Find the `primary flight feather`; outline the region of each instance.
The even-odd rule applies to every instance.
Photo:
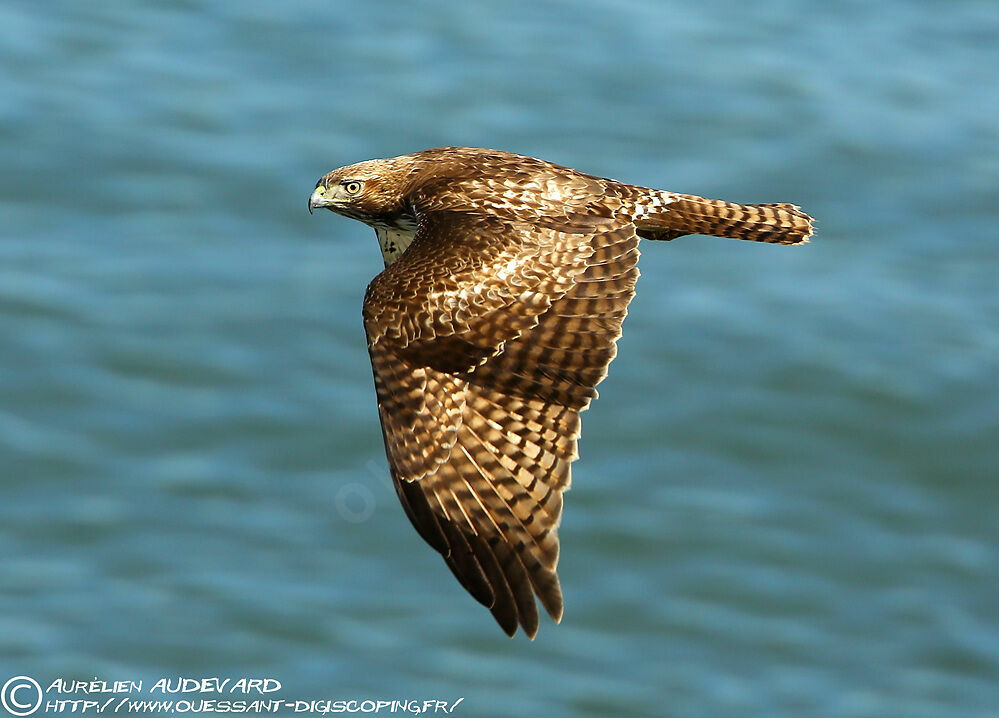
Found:
[[[580,412],[587,408],[613,357],[638,275],[639,239],[667,240],[694,233],[780,244],[801,244],[812,234],[812,219],[793,204],[737,204],[630,185],[586,174],[534,158],[488,149],[446,147],[340,167],[321,178],[309,200],[309,209],[326,208],[374,227],[386,267],[367,287],[363,312],[384,440],[394,487],[413,526],[442,556],[460,583],[488,609],[511,637],[519,625],[533,639],[540,623],[535,597],[557,623],[564,606],[556,569],[559,553],[557,531],[580,431]]]

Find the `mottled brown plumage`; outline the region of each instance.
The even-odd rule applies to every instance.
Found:
[[[368,285],[363,311],[385,445],[393,480],[404,509],[420,535],[441,554],[460,583],[490,611],[510,636],[520,625],[531,638],[538,632],[537,598],[555,622],[561,619],[563,602],[556,569],[559,552],[557,530],[580,430],[579,413],[588,407],[611,361],[638,275],[639,238],[668,240],[692,232],[781,244],[805,243],[812,232],[811,219],[792,204],[741,205],[623,184],[531,158],[492,150],[448,147],[346,166],[322,177],[309,201],[309,210],[323,207],[374,226],[387,268]]]

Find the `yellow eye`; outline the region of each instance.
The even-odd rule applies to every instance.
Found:
[[[350,195],[355,195],[359,193],[361,189],[361,182],[355,180],[351,181],[343,182],[343,186],[346,193]]]

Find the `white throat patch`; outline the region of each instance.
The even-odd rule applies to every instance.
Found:
[[[413,240],[416,232],[416,227],[391,227],[382,225],[374,227],[386,268],[400,257]]]

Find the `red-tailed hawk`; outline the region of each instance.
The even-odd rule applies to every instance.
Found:
[[[342,167],[321,178],[309,200],[309,209],[326,208],[374,227],[386,267],[367,287],[363,312],[385,446],[393,481],[404,510],[420,535],[441,554],[460,583],[488,609],[511,637],[520,625],[533,639],[539,623],[535,595],[556,623],[562,618],[563,600],[556,568],[559,555],[558,526],[580,430],[580,412],[587,408],[607,370],[638,277],[639,239],[667,240],[694,233],[780,244],[803,244],[812,232],[811,218],[792,204],[738,204],[624,184],[524,156],[486,149],[445,147]]]

